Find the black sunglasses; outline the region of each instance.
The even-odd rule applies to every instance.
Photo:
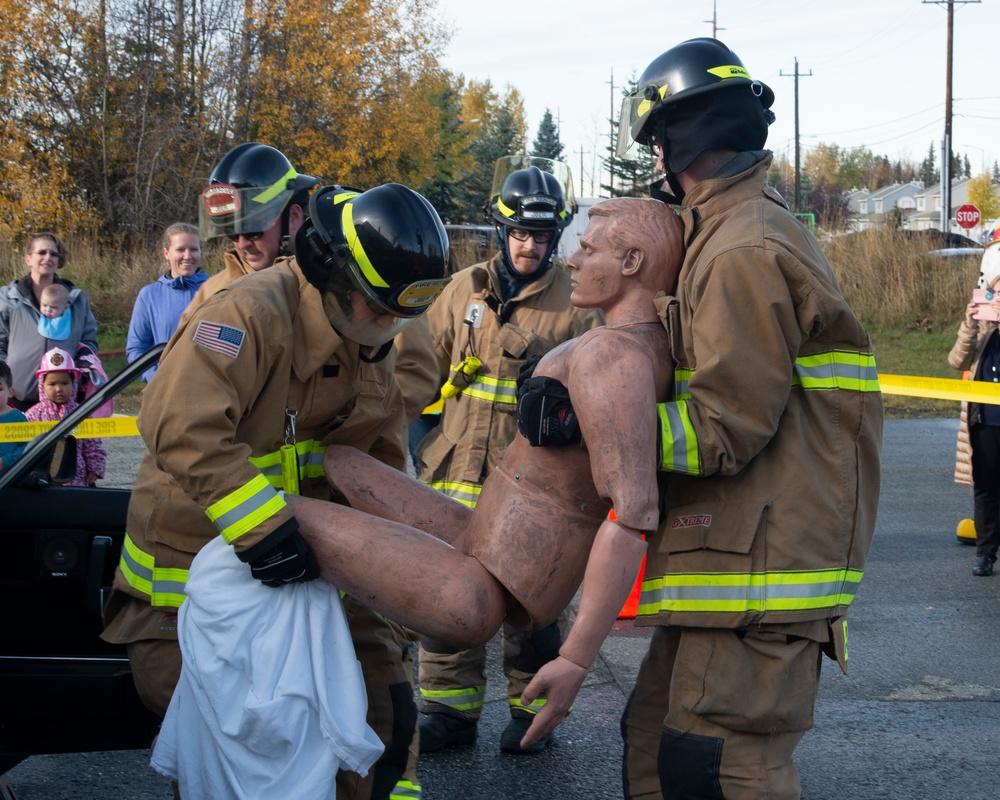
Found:
[[[233,243],[237,243],[241,236],[252,242],[256,242],[264,235],[264,231],[260,231],[256,232],[243,232],[236,234],[229,234],[227,238]]]

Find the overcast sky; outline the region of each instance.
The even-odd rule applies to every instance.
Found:
[[[938,154],[944,133],[948,18],[946,4],[912,0],[716,0],[717,36],[737,53],[752,76],[767,83],[776,93],[776,122],[770,129],[768,148],[793,155],[795,128],[795,59],[798,64],[800,146],[804,151],[821,141],[847,147],[866,146],[877,154],[921,162],[932,142]],[[546,107],[558,118],[565,156],[575,174],[578,194],[589,196],[596,160],[605,154],[612,106],[617,119],[623,85],[668,47],[689,38],[712,35],[713,0],[664,0],[630,4],[608,0],[474,2],[470,0],[437,0],[442,19],[456,30],[444,58],[445,66],[469,79],[490,79],[496,88],[514,85],[525,98],[531,144]],[[974,174],[1000,160],[1000,0],[955,3],[954,19],[952,150],[968,156]]]

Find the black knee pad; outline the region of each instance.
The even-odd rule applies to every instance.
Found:
[[[719,779],[723,740],[719,738],[680,733],[664,727],[660,742],[658,757],[658,768],[662,793],[664,800],[724,800]]]
[[[413,700],[413,691],[409,683],[399,683],[389,687],[393,710],[393,722],[391,739],[382,755],[373,767],[372,800],[388,800],[393,789],[405,771],[409,755],[409,747],[415,733],[417,718],[417,710]]]

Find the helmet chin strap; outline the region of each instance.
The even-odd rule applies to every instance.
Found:
[[[664,202],[671,205],[680,205],[685,195],[685,192],[673,174],[668,172],[665,177],[650,184],[650,194],[651,198]],[[669,193],[663,189],[665,183],[671,191]]]
[[[281,236],[279,242],[279,255],[286,256],[292,255],[292,250],[290,246],[289,223],[289,219],[291,203],[288,203],[282,211],[281,220]]]

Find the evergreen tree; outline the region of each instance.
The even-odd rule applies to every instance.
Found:
[[[1000,184],[1000,162],[995,161],[992,170],[992,180],[994,184]]]
[[[531,155],[562,161],[564,146],[560,141],[558,129],[555,124],[550,110],[546,108],[539,126],[537,137],[532,145]]]
[[[933,141],[929,146],[928,153],[921,165],[920,172],[920,180],[923,181],[925,187],[930,187],[939,181],[939,177],[935,167],[935,151]]]
[[[476,138],[470,145],[469,152],[472,157],[472,168],[455,189],[456,220],[460,222],[470,224],[484,224],[483,208],[491,192],[495,162],[500,157],[524,152],[527,145],[523,100],[515,89],[509,89],[503,97],[499,97],[488,82],[472,88],[480,97],[475,109],[480,121]]]
[[[601,160],[603,168],[610,176],[609,183],[601,185],[601,191],[611,197],[635,197],[648,196],[650,183],[658,178],[655,170],[656,160],[645,146],[635,145],[621,158],[616,156],[618,132],[618,120],[609,120],[612,133],[609,138],[608,155]],[[633,76],[628,85],[623,88],[623,96],[629,96],[637,90],[637,79]]]

